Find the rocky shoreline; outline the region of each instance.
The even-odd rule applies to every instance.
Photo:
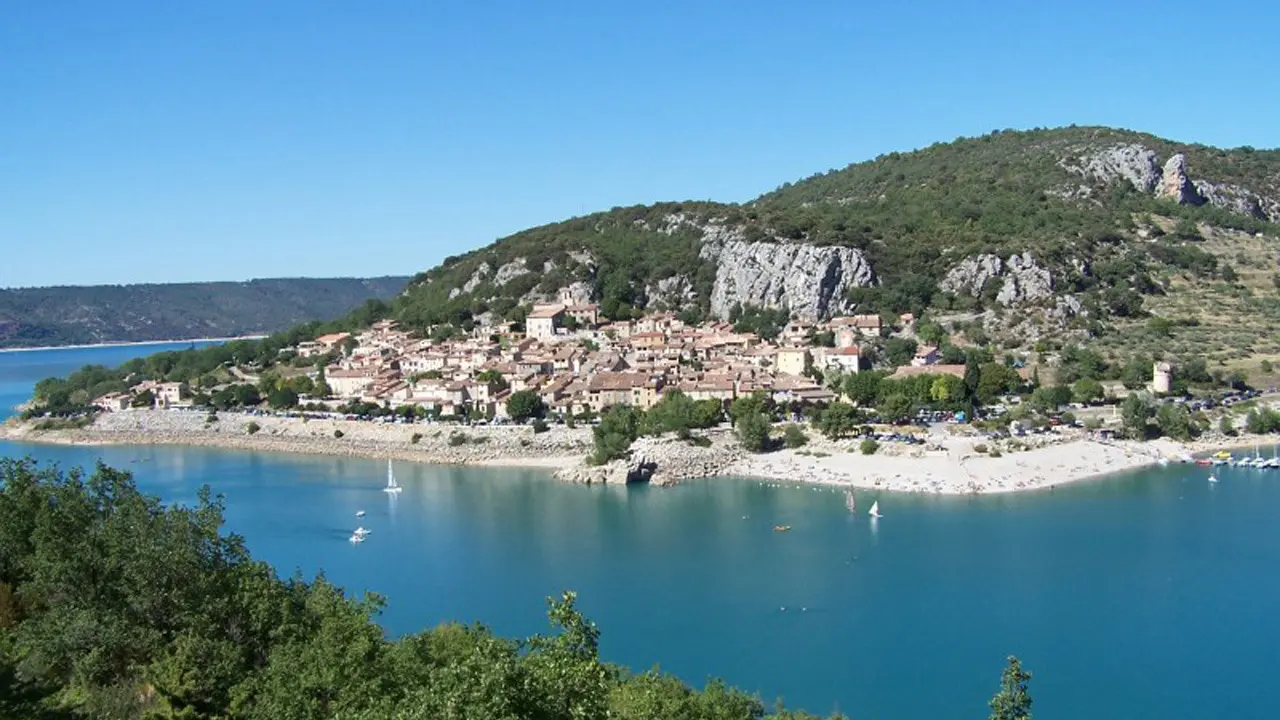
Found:
[[[747,454],[728,428],[713,429],[700,438],[642,437],[634,443],[629,458],[593,467],[585,461],[592,449],[591,428],[554,426],[539,434],[528,426],[467,427],[444,424],[397,425],[362,421],[318,420],[221,412],[215,417],[191,411],[132,410],[101,415],[94,424],[81,429],[36,430],[32,424],[12,421],[0,428],[0,437],[14,441],[85,445],[106,444],[167,444],[373,458],[456,465],[531,467],[553,469],[558,480],[584,484],[624,484],[644,481],[661,487],[696,478],[735,477],[838,486],[850,489],[937,494],[985,494],[1044,489],[1139,468],[1222,447],[1251,445],[1267,438],[1207,438],[1187,445],[1166,440],[1143,443],[1051,436],[994,452],[980,438],[961,434],[931,437],[927,445],[883,444],[873,455],[860,454],[853,440],[833,441],[813,436],[807,446],[763,454]]]
[[[534,433],[532,428],[511,426],[471,427],[443,424],[399,425],[360,421],[322,420],[223,412],[211,423],[206,413],[146,409],[103,414],[91,425],[81,429],[37,430],[29,424],[13,422],[0,429],[0,436],[11,441],[83,445],[112,444],[158,444],[221,447],[232,449],[393,459],[438,464],[561,467],[576,463],[592,449],[590,428],[551,427],[545,433]],[[251,424],[259,428],[250,434]]]
[[[721,430],[710,433],[706,439],[711,443],[706,448],[674,437],[643,437],[633,442],[630,458],[596,466],[581,463],[562,468],[556,472],[557,479],[569,482],[588,484],[624,484],[634,482],[646,482],[660,486],[670,486],[684,480],[728,475],[727,469],[748,456],[730,432]]]

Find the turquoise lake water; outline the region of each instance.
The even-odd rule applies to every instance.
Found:
[[[605,657],[641,669],[656,663],[694,684],[713,676],[818,713],[838,708],[858,718],[984,718],[1005,654],[1017,654],[1032,672],[1037,718],[1272,718],[1280,716],[1280,635],[1275,614],[1280,602],[1280,473],[1217,468],[1221,483],[1209,485],[1207,468],[1170,467],[1035,494],[977,499],[879,495],[885,517],[873,525],[864,515],[849,516],[840,494],[727,479],[692,482],[673,489],[566,487],[535,471],[456,469],[396,463],[404,492],[395,500],[383,493],[385,462],[167,447],[68,448],[0,443],[0,455],[26,455],[65,465],[91,465],[97,458],[134,472],[141,487],[171,501],[191,501],[204,482],[226,496],[228,529],[245,536],[252,551],[284,573],[321,571],[353,593],[373,589],[389,599],[382,623],[393,636],[452,619],[483,621],[504,635],[546,631],[543,599],[564,589],[577,589],[583,609],[600,625]],[[0,406],[23,401],[36,378],[91,362],[111,363],[156,350],[152,347],[0,353]],[[357,522],[374,531],[362,546],[345,541]],[[859,506],[868,507],[874,495],[860,493]]]

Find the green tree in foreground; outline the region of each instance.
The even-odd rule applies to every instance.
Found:
[[[837,439],[845,437],[853,433],[856,429],[860,420],[860,413],[852,406],[846,403],[836,402],[828,406],[818,418],[818,429],[826,438]]]
[[[989,704],[992,711],[988,720],[1031,720],[1032,699],[1028,690],[1028,684],[1032,677],[1030,673],[1022,669],[1020,662],[1016,657],[1010,656],[1001,678],[1001,689],[994,695]]]
[[[1191,439],[1196,432],[1189,412],[1185,405],[1172,403],[1165,403],[1160,405],[1159,409],[1156,414],[1156,422],[1163,436],[1180,441],[1186,441]]]
[[[593,428],[594,451],[590,461],[596,464],[601,464],[626,456],[631,444],[638,437],[640,423],[642,419],[642,411],[628,406],[615,406],[610,408],[601,416],[600,423]]]
[[[1089,378],[1082,378],[1074,383],[1071,387],[1071,397],[1073,401],[1084,404],[1088,404],[1100,401],[1105,398],[1105,390],[1099,381]]]
[[[801,447],[807,444],[810,439],[798,425],[790,424],[785,427],[783,439],[786,447],[793,449]]]
[[[508,415],[515,421],[520,422],[534,418],[540,418],[545,415],[546,409],[541,397],[535,392],[527,390],[520,390],[512,393],[508,399],[507,408]]]
[[[1126,397],[1121,409],[1121,420],[1126,435],[1133,439],[1146,439],[1149,432],[1149,422],[1155,414],[1155,407],[1149,396],[1142,393],[1132,393]]]
[[[750,452],[763,452],[768,449],[770,441],[770,434],[771,424],[768,418],[761,412],[751,412],[739,417],[736,424],[736,432],[744,448]]]

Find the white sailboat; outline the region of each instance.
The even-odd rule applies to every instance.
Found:
[[[856,511],[856,500],[853,491],[846,491],[846,507],[848,511],[852,513]]]
[[[403,490],[398,484],[395,478],[391,460],[388,460],[387,469],[387,485],[384,489],[385,492],[390,493],[399,493]]]
[[[870,517],[877,518],[882,517],[878,507],[878,501],[874,501],[868,513]]]

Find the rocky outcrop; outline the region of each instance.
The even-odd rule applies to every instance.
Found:
[[[648,307],[660,310],[677,310],[696,303],[697,295],[687,275],[675,275],[646,285],[645,292],[648,302]]]
[[[621,485],[647,481],[652,473],[652,468],[647,468],[628,460],[617,460],[603,465],[595,466],[583,464],[563,468],[555,472],[554,477],[563,482],[590,485],[600,484],[613,485]]]
[[[785,309],[799,318],[815,320],[844,312],[850,308],[844,297],[849,288],[873,286],[876,280],[870,264],[859,250],[843,247],[774,242],[745,242],[740,240],[708,241],[705,237],[701,256],[718,264],[710,302],[711,314],[726,319],[735,304]]]
[[[965,259],[949,271],[938,286],[942,291],[960,295],[979,296],[988,282],[1001,276],[1004,270],[1003,261],[997,256],[989,254],[982,254]]]
[[[471,276],[461,287],[452,289],[449,294],[449,299],[453,299],[462,294],[472,292],[492,274],[492,268],[488,263],[482,262],[476,269]]]
[[[528,273],[527,263],[524,258],[518,258],[503,265],[499,268],[494,276],[493,281],[495,285],[502,286],[514,279]]]
[[[1024,252],[1023,254],[1010,256],[1005,264],[1005,275],[1003,284],[996,301],[1005,306],[1018,305],[1038,301],[1052,296],[1053,292],[1052,279],[1049,271],[1037,265],[1029,253]]]
[[[1046,269],[1038,265],[1030,253],[1010,255],[1005,261],[995,255],[985,254],[966,258],[948,272],[938,287],[944,291],[959,295],[980,296],[989,282],[998,281],[1002,283],[996,298],[997,302],[1005,306],[1021,305],[1041,301],[1053,295],[1053,283],[1051,273]]]
[[[587,304],[595,301],[595,288],[593,284],[585,281],[576,281],[558,290],[557,295],[557,299],[566,301],[570,304]]]
[[[1236,213],[1271,222],[1280,222],[1280,201],[1262,197],[1246,189],[1233,185],[1213,183],[1206,181],[1196,181],[1195,186],[1198,194],[1211,205]]]
[[[1080,159],[1081,165],[1063,165],[1069,169],[1107,184],[1119,181],[1127,181],[1140,192],[1147,193],[1154,191],[1162,176],[1156,152],[1137,144],[1128,144],[1106,148]]]
[[[702,447],[674,437],[642,437],[633,444],[628,458],[597,466],[582,464],[564,468],[555,473],[556,478],[563,481],[582,484],[623,484],[643,482],[666,486],[675,484],[682,480],[710,477],[724,474],[726,469],[747,455],[729,432],[712,432],[709,437],[712,441],[710,446]]]
[[[1156,196],[1173,200],[1179,204],[1188,205],[1203,205],[1206,201],[1198,192],[1196,186],[1191,180],[1186,171],[1186,160],[1183,154],[1179,153],[1172,156],[1165,164],[1159,185],[1156,189]]]

